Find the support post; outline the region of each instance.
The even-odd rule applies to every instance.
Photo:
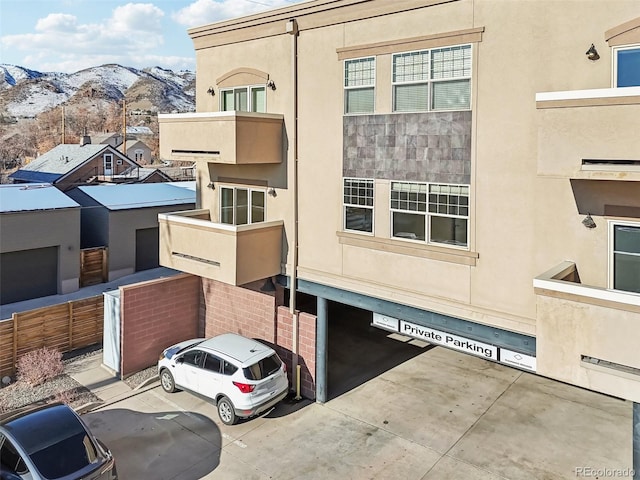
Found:
[[[634,472],[633,477],[634,480],[640,480],[640,403],[633,402],[633,461],[633,468]]]
[[[319,403],[325,403],[327,400],[327,374],[328,352],[328,321],[327,298],[317,297],[317,316],[316,339],[316,401]]]

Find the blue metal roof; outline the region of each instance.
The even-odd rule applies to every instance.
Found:
[[[50,184],[10,184],[6,185],[0,185],[0,213],[24,211],[46,210],[79,207],[79,204]]]
[[[130,184],[108,185],[86,186],[78,187],[82,192],[110,210],[120,210],[151,207],[188,204],[195,204],[196,200],[195,191],[165,183],[151,183],[147,184]]]
[[[52,173],[37,171],[22,170],[18,170],[9,175],[9,178],[20,181],[24,182],[35,183],[54,183],[58,179],[63,176],[63,174],[57,173]]]

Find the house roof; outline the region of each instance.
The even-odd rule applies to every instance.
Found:
[[[55,209],[79,207],[80,205],[56,188],[46,182],[45,184],[14,184],[0,185],[0,213],[5,213],[23,211],[50,210]]]
[[[157,183],[139,184],[102,185],[77,187],[82,192],[110,210],[122,210],[140,208],[187,204],[194,204],[196,200],[195,191],[165,183]]]
[[[127,151],[135,145],[139,143],[144,147],[149,148],[145,143],[141,141],[136,139],[128,139],[125,143],[125,148]]]
[[[87,144],[82,146],[78,144],[62,144],[55,147],[18,170],[9,176],[11,178],[24,181],[47,182],[52,182],[67,174],[88,160],[94,157],[109,146],[104,144]]]
[[[92,145],[93,144],[105,144],[109,143],[109,140],[115,137],[120,144],[122,136],[120,133],[95,133],[90,135]]]
[[[130,178],[139,182],[141,182],[152,176],[156,171],[166,182],[170,182],[172,179],[161,170],[159,168],[151,167],[139,167],[131,170],[125,174],[117,176],[120,178]]]
[[[191,190],[194,192],[196,192],[197,185],[197,181],[178,181],[174,182],[169,182],[166,184],[170,185],[187,189]]]
[[[148,127],[144,126],[129,126],[127,127],[126,128],[126,133],[129,134],[152,135],[153,135],[153,131]]]

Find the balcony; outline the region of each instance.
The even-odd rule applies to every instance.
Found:
[[[282,162],[283,156],[284,116],[273,114],[231,111],[226,112],[174,114],[159,114],[160,150],[160,157],[166,160],[193,161],[203,161],[214,163],[238,165],[251,164],[277,164]]]
[[[638,120],[640,116],[640,87],[619,88],[537,93],[536,98],[538,129],[538,175],[579,179],[640,181],[640,135],[638,135]]]
[[[533,280],[537,302],[537,373],[586,388],[640,403],[640,357],[637,352],[640,341],[638,330],[640,323],[640,295],[590,286],[581,284],[576,265],[571,262],[564,262]]]
[[[202,209],[162,214],[158,216],[160,231],[160,265],[232,285],[242,285],[281,273],[283,220],[235,226],[210,222],[210,210]]]

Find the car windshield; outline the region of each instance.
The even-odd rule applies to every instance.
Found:
[[[279,357],[275,353],[269,357],[267,357],[250,366],[243,369],[245,377],[249,380],[261,380],[277,372],[280,368],[282,363]]]
[[[171,359],[174,355],[183,351],[189,348],[193,347],[202,343],[202,339],[191,344],[186,345],[181,347],[179,346],[174,346],[169,348],[165,350],[165,354],[166,358]]]
[[[82,469],[97,460],[97,451],[91,439],[87,436],[85,432],[81,432],[69,437],[62,439],[55,443],[51,444],[40,450],[31,453],[30,457],[38,470],[45,478],[55,479],[67,476]]]

